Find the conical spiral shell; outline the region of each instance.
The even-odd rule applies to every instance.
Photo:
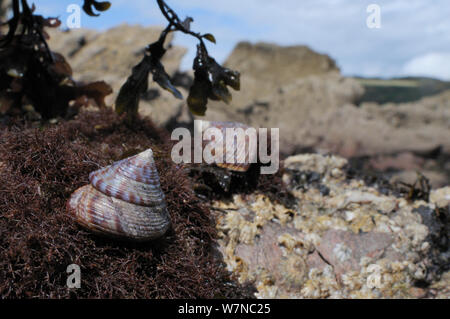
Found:
[[[222,163],[214,163],[219,167],[225,168],[233,171],[242,172],[246,172],[249,168],[251,164],[256,162],[257,154],[257,144],[255,139],[255,148],[250,148],[250,139],[248,135],[246,135],[243,144],[243,140],[235,139],[231,149],[226,147],[227,131],[228,128],[233,129],[243,129],[244,131],[252,128],[244,124],[236,122],[205,121],[202,121],[201,132],[203,133],[210,128],[216,128],[220,130],[222,134],[222,136],[213,140],[204,140],[204,144],[208,144],[213,148],[218,147],[222,147],[224,159]],[[235,159],[235,163],[227,163],[226,159],[227,155],[231,156]]]
[[[162,236],[170,226],[170,221],[166,205],[165,198],[160,186],[159,177],[153,158],[153,151],[149,149],[137,155],[117,162],[111,165],[93,172],[89,176],[90,184],[82,187],[73,193],[67,204],[69,212],[74,215],[78,223],[91,230],[98,233],[137,240],[149,240]]]

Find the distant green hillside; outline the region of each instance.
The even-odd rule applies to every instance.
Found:
[[[396,103],[416,101],[426,96],[434,95],[446,90],[450,90],[450,82],[442,81],[430,78],[414,77],[408,77],[404,78],[385,79],[367,78],[354,78],[363,85],[365,89],[365,93],[357,103],[368,102],[376,102],[381,104],[391,102]]]

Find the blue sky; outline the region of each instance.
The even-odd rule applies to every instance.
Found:
[[[450,0],[249,0],[167,0],[166,2],[182,17],[191,16],[196,20],[191,26],[194,31],[214,33],[218,43],[209,45],[210,54],[220,62],[224,61],[238,42],[244,40],[254,42],[262,41],[276,43],[282,45],[306,45],[319,52],[328,54],[336,60],[344,75],[371,76],[387,77],[411,75],[423,75],[450,80]],[[166,25],[154,0],[111,0],[113,6],[98,18],[92,18],[83,14],[81,18],[82,27],[103,30],[123,23],[148,25]],[[66,11],[67,6],[72,3],[82,4],[82,0],[35,0],[39,13],[49,16],[59,16],[64,23],[69,15]],[[192,62],[196,42],[185,35],[176,35],[175,44],[187,47],[189,52],[183,63],[183,68],[189,68]],[[366,22],[369,15],[366,8],[371,4],[378,4],[381,10],[381,28],[368,28]]]

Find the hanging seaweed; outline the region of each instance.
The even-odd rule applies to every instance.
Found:
[[[79,107],[87,105],[92,101],[99,107],[105,107],[104,97],[112,92],[111,87],[103,81],[84,83],[74,81],[72,77],[72,69],[65,59],[61,54],[51,51],[47,43],[49,36],[45,31],[45,27],[58,27],[62,23],[56,18],[44,18],[43,16],[34,14],[35,6],[30,7],[26,0],[12,0],[12,16],[4,25],[9,26],[6,34],[0,33],[0,114],[17,115],[27,112],[31,112],[42,118],[47,119],[59,116],[66,116],[70,107],[76,112]],[[99,11],[104,11],[109,7],[109,3],[86,0],[83,7],[87,14],[94,15],[92,7]]]
[[[194,75],[194,80],[189,93],[187,103],[191,112],[196,115],[204,115],[206,111],[208,99],[217,100],[222,100],[227,103],[231,102],[232,97],[227,87],[229,86],[236,90],[240,89],[240,73],[223,67],[214,60],[208,53],[204,40],[216,43],[215,37],[209,33],[204,34],[193,32],[190,27],[191,23],[194,21],[191,17],[181,20],[175,12],[162,0],[157,0],[158,7],[168,22],[167,26],[162,32],[158,40],[147,47],[142,61],[133,68],[132,73],[122,87],[116,100],[116,112],[119,114],[126,113],[129,120],[133,120],[137,116],[140,96],[147,91],[149,72],[153,77],[153,81],[179,99],[183,99],[182,95],[173,85],[160,60],[164,55],[166,51],[164,45],[167,35],[171,32],[179,31],[194,37],[200,41],[197,47],[197,53],[193,63]]]

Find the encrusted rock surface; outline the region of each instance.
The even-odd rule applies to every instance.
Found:
[[[369,186],[362,181],[348,178],[345,172],[346,160],[340,157],[305,154],[291,157],[285,160],[286,172],[282,178],[295,197],[295,204],[288,208],[261,194],[235,195],[231,201],[215,201],[212,206],[220,208],[218,215],[219,244],[229,270],[234,272],[242,282],[253,281],[258,289],[256,297],[263,298],[450,298],[448,267],[448,240],[446,232],[449,226],[448,203],[450,192],[448,187],[432,191],[430,203],[420,200],[409,202],[404,198],[378,192],[377,185]],[[447,219],[436,215],[438,211],[442,214],[447,214]],[[447,250],[436,242],[440,240],[446,246]]]
[[[443,188],[435,190],[432,190],[430,196],[432,202],[436,204],[436,206],[444,208],[450,205],[450,186],[448,186]]]

